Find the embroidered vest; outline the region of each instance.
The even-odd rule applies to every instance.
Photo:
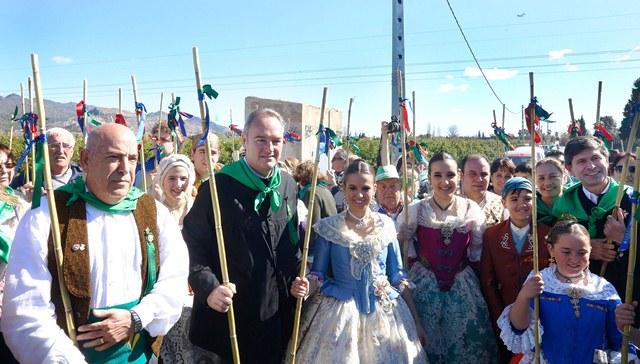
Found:
[[[89,243],[87,228],[85,203],[80,198],[70,206],[66,206],[70,196],[67,192],[55,191],[55,195],[64,261],[63,266],[63,276],[69,294],[76,328],[86,323],[89,318],[91,301]],[[158,277],[160,265],[158,238],[159,237],[156,218],[157,211],[154,198],[149,195],[144,195],[137,200],[137,207],[133,213],[139,235],[141,247],[141,276],[143,284],[140,298],[142,298],[147,280],[147,263],[148,257],[144,231],[149,228],[154,236],[153,243],[156,249],[155,264]],[[59,287],[57,264],[54,252],[53,238],[50,233],[48,241],[48,266],[52,277],[51,292],[51,299],[55,307],[58,324],[68,335],[65,314]],[[151,345],[154,353],[158,356],[162,342],[162,336],[152,338]]]

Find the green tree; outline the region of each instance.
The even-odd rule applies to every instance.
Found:
[[[629,134],[631,133],[632,121],[633,123],[632,114],[633,114],[632,109],[634,105],[640,102],[640,78],[637,78],[633,84],[633,85],[630,97],[625,106],[623,112],[623,116],[624,118],[621,123],[620,131],[619,135],[622,140],[626,143],[629,139]],[[635,138],[636,142],[640,137],[640,127],[638,133]]]

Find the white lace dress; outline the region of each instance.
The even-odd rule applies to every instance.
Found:
[[[322,285],[319,293],[311,296],[304,305],[296,362],[304,363],[427,363],[426,355],[418,339],[414,320],[407,305],[399,295],[399,288],[405,286],[407,282],[402,267],[395,228],[392,219],[374,212],[375,226],[374,231],[365,240],[346,228],[344,212],[321,220],[313,227],[318,235],[311,276],[319,281]]]

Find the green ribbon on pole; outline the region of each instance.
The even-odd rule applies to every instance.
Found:
[[[32,199],[32,209],[40,207],[40,205],[42,194],[43,177],[44,163],[44,145],[46,142],[46,138],[44,135],[40,135],[36,141],[36,155],[35,166],[36,174],[34,182],[33,194]]]
[[[202,90],[200,90],[199,95],[199,100],[203,100],[205,95],[210,99],[216,99],[219,95],[217,91],[213,89],[211,85],[210,84],[206,84],[202,86]]]

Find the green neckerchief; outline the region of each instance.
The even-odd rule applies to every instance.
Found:
[[[100,200],[91,192],[86,189],[84,178],[80,175],[76,179],[57,189],[72,194],[66,205],[69,206],[80,198],[92,206],[100,210],[110,213],[117,213],[135,210],[137,205],[137,201],[144,193],[133,185],[125,197],[119,202],[113,205],[104,202]]]
[[[222,168],[218,173],[228,175],[247,187],[251,189],[259,192],[254,201],[254,211],[258,213],[265,199],[269,198],[272,211],[277,212],[280,208],[282,204],[282,198],[278,189],[281,183],[281,173],[279,168],[275,165],[273,174],[270,180],[268,186],[257,176],[244,159],[241,159]]]
[[[582,187],[582,183],[576,183],[568,187],[564,192],[562,196],[555,201],[553,211],[553,215],[557,218],[561,218],[562,215],[570,214],[580,221],[588,223],[588,229],[591,238],[597,238],[596,222],[606,216],[615,206],[617,191],[619,184],[614,180],[609,177],[609,187],[606,193],[600,199],[598,205],[589,212],[585,211],[580,201],[578,192]]]
[[[298,199],[303,200],[305,196],[310,189],[312,183],[308,183],[302,187],[298,193]],[[319,187],[325,187],[330,186],[330,182],[329,184],[328,182],[323,180],[319,180],[317,183],[318,188]]]
[[[233,178],[245,186],[259,192],[254,201],[254,211],[258,214],[264,200],[269,196],[272,212],[278,212],[282,204],[282,198],[278,189],[281,183],[281,172],[278,166],[274,166],[273,174],[267,187],[264,183],[249,166],[244,158],[240,160],[224,166],[218,173],[227,175]],[[287,227],[291,244],[296,245],[299,241],[299,235],[293,221],[292,215],[288,203],[287,206]]]
[[[0,229],[0,261],[8,264],[8,258],[9,254],[12,244],[12,238],[7,234]],[[10,215],[15,215],[15,206],[5,201],[0,201],[0,223],[4,222]],[[14,195],[14,191],[11,187],[6,187],[5,192],[11,195]]]
[[[553,207],[549,207],[540,197],[539,193],[536,194],[537,204],[536,203],[537,211],[537,221],[546,225],[551,226],[556,219],[553,215]]]

